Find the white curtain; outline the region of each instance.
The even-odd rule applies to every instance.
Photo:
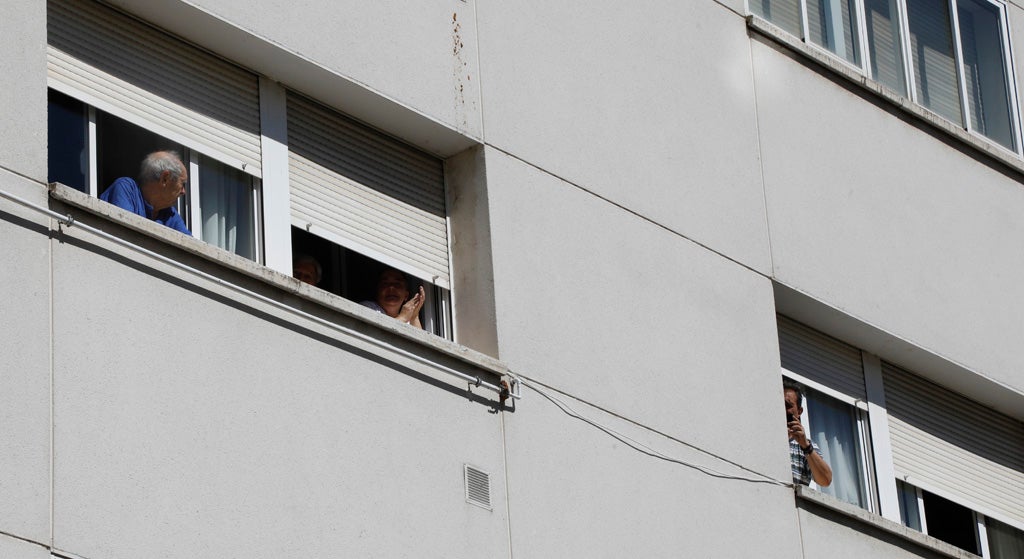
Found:
[[[832,495],[839,499],[866,509],[867,503],[861,465],[861,449],[855,408],[822,394],[809,391],[807,399],[808,426],[812,439],[820,449],[822,456],[832,469],[833,479],[830,487],[818,487],[822,492]]]
[[[247,258],[255,259],[255,230],[253,204],[252,179],[244,173],[204,156],[200,160],[200,174],[199,181],[202,235],[204,241]]]

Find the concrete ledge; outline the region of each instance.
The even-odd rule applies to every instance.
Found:
[[[105,219],[146,236],[155,239],[230,270],[258,280],[263,283],[372,326],[381,331],[413,342],[427,349],[458,360],[486,373],[502,376],[508,373],[508,367],[496,359],[466,347],[395,320],[342,297],[302,282],[248,259],[188,236],[59,183],[50,183],[49,194],[51,198]]]
[[[979,556],[961,549],[898,523],[805,486],[797,485],[795,491],[797,500],[816,505],[830,510],[852,520],[864,527],[876,529],[914,546],[920,547],[924,551],[955,559],[978,559]]]
[[[746,20],[749,29],[809,61],[813,62],[849,82],[870,93],[918,121],[959,141],[1019,173],[1024,174],[1024,159],[1003,147],[970,133],[964,128],[916,104],[908,98],[863,74],[859,70],[821,49],[808,44],[777,26],[755,15],[747,15]]]

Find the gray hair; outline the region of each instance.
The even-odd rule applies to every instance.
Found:
[[[805,396],[805,391],[803,386],[795,381],[787,378],[783,378],[784,393],[787,390],[793,390],[797,396],[797,407],[802,409]]]
[[[147,155],[141,164],[138,179],[140,185],[158,181],[165,171],[170,172],[173,179],[177,179],[181,176],[184,166],[178,153],[174,151],[157,151]]]
[[[322,265],[314,258],[306,254],[298,254],[293,257],[293,268],[301,264],[310,264],[314,267],[316,276],[316,283],[319,283],[322,279]]]

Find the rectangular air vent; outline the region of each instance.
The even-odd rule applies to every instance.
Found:
[[[489,478],[489,474],[466,463],[464,466],[464,472],[466,499],[468,503],[484,508],[488,510],[492,510],[491,504]]]

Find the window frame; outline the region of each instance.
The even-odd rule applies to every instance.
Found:
[[[263,250],[263,223],[262,180],[253,173],[240,169],[213,156],[183,145],[180,155],[188,174],[186,194],[178,200],[177,207],[181,216],[196,239],[206,242],[202,233],[200,184],[200,157],[206,157],[244,173],[250,180],[250,194],[253,198],[253,213],[251,217],[254,229],[253,233],[255,244],[253,261],[262,264],[265,260]],[[52,87],[48,89],[83,104],[85,111],[83,117],[86,122],[86,189],[89,196],[97,198],[108,185],[99,185],[99,148],[98,117],[101,111],[105,114],[118,119],[147,132],[176,143],[175,139],[167,137],[159,128],[140,124],[133,119],[126,118],[120,111],[111,111],[98,108],[76,94]],[[136,169],[132,169],[130,174],[124,175],[134,177]]]
[[[852,408],[856,422],[855,429],[856,434],[860,469],[860,477],[859,481],[865,490],[865,503],[867,512],[879,513],[879,503],[878,490],[874,473],[874,451],[870,434],[869,409],[866,401],[853,397],[831,388],[823,384],[803,376],[782,366],[781,370],[783,377],[799,383],[804,387],[820,393]],[[800,421],[810,429],[813,423],[807,403],[808,396],[805,392],[803,411]],[[812,478],[810,487],[820,490]]]
[[[888,437],[890,412],[887,406],[881,358],[861,349],[857,349],[861,357],[867,401],[846,394],[784,367],[780,367],[782,376],[853,407],[859,415],[859,433],[863,464],[867,466],[863,476],[872,481],[867,485],[871,506],[866,510],[930,536],[924,502],[924,492],[928,492],[968,510],[972,513],[976,543],[984,558],[990,559],[987,522],[990,517],[978,509],[984,508],[983,503],[974,503],[946,493],[941,487],[933,487],[926,480],[896,478],[893,451]],[[909,524],[908,511],[902,510],[906,503],[900,494],[899,483],[914,492],[913,506],[920,524],[920,530]],[[1024,535],[1024,526],[1015,520],[990,518],[997,521]],[[801,421],[810,428],[814,418],[809,416],[809,406],[805,406]],[[802,326],[824,337],[831,338],[828,334],[806,325]],[[777,320],[780,325],[783,318],[790,322],[797,322],[779,313]],[[843,345],[853,346],[839,340]]]
[[[959,20],[959,3],[963,0],[944,0],[950,11],[951,36],[961,122],[954,121],[925,106],[918,97],[914,72],[907,0],[894,0],[899,33],[901,66],[906,91],[898,91],[878,79],[871,70],[871,57],[864,0],[853,0],[853,7],[856,14],[859,66],[811,40],[807,5],[810,0],[797,0],[800,28],[799,40],[808,48],[825,55],[840,65],[865,77],[909,100],[922,109],[961,128],[970,135],[1019,158],[1024,158],[1024,133],[1022,129],[1016,70],[1013,57],[1013,39],[1010,29],[1009,16],[1005,0],[975,0],[992,7],[997,11],[1003,67],[1011,132],[1010,137],[1012,147],[1005,146],[998,140],[985,135],[974,126],[969,108],[968,92],[963,63],[963,41]],[[760,18],[750,7],[752,0],[746,0],[746,13]],[[780,26],[783,32],[790,33]]]

